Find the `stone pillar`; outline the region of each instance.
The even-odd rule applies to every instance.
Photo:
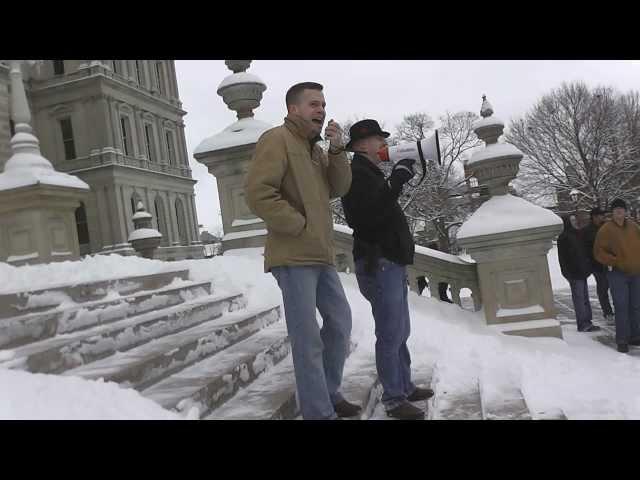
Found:
[[[226,60],[226,64],[233,73],[224,79],[219,86],[217,92],[230,109],[236,112],[238,120],[222,131],[203,140],[194,152],[195,159],[206,166],[211,174],[216,176],[224,229],[223,249],[263,246],[266,234],[264,223],[249,210],[244,199],[244,179],[258,139],[271,125],[254,119],[253,110],[259,106],[266,86],[259,77],[246,73],[251,61],[247,60]]]
[[[23,81],[21,61],[10,61],[11,96],[11,115],[15,125],[15,133],[10,141],[12,156],[7,160],[4,170],[0,175],[0,261],[16,265],[78,259],[80,254],[74,212],[87,197],[90,190],[88,185],[77,177],[56,171],[48,160],[42,156],[38,140],[33,133],[30,112]]]
[[[550,211],[532,204],[523,199],[509,194],[508,186],[517,174],[523,154],[513,145],[497,142],[504,130],[504,123],[492,115],[494,110],[483,95],[482,118],[474,124],[474,129],[479,138],[485,141],[486,147],[473,154],[465,168],[478,179],[479,185],[487,187],[490,198],[482,204],[457,232],[458,243],[477,262],[478,274],[484,312],[487,324],[504,333],[527,336],[549,336],[563,338],[560,325],[556,318],[547,259],[547,254],[552,246],[552,241],[562,231],[562,220]]]

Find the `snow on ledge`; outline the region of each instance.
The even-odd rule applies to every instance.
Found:
[[[223,241],[227,241],[244,238],[248,238],[250,237],[267,235],[267,229],[260,229],[258,230],[251,230],[239,232],[235,232],[224,235]]]
[[[518,156],[522,157],[523,153],[518,148],[511,144],[505,143],[498,143],[486,146],[485,148],[475,152],[471,157],[468,164],[469,165],[485,160],[490,159],[511,156]]]
[[[457,233],[457,238],[460,239],[528,229],[545,227],[557,225],[562,226],[562,219],[551,211],[532,204],[524,199],[507,194],[495,196],[486,201],[462,226]]]
[[[244,118],[232,124],[219,133],[211,136],[203,140],[195,149],[194,154],[197,154],[235,147],[235,146],[252,144],[257,142],[261,135],[273,126],[253,118]]]
[[[544,308],[540,305],[534,305],[529,307],[521,308],[502,308],[497,311],[496,317],[507,317],[511,316],[533,314],[540,313],[544,313]]]
[[[236,219],[232,222],[231,227],[243,226],[252,224],[261,223],[263,220],[259,218],[255,218],[251,219]]]
[[[158,231],[154,229],[144,228],[135,230],[129,235],[128,240],[130,242],[136,240],[151,238],[161,238],[162,234]]]
[[[436,258],[449,262],[463,265],[467,265],[473,262],[469,262],[455,255],[450,254],[433,249],[418,245],[415,245],[415,251],[416,253],[424,256]]]
[[[249,73],[243,72],[239,72],[228,76],[220,83],[217,90],[219,90],[231,85],[240,84],[258,84],[265,85],[261,78],[255,75]]]
[[[507,331],[510,332],[521,330],[537,329],[542,328],[557,327],[561,326],[559,321],[554,319],[544,319],[540,320],[534,320],[518,322],[510,322],[502,324],[498,324],[488,325],[489,328],[501,332]]]

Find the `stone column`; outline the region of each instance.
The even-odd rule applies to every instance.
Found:
[[[482,204],[457,232],[458,243],[476,261],[486,324],[506,334],[529,336],[549,336],[562,338],[560,324],[555,318],[552,289],[546,256],[552,245],[552,240],[562,231],[562,221],[558,216],[547,210],[508,193],[508,185],[517,174],[523,154],[513,145],[497,142],[503,132],[504,122],[493,116],[493,109],[483,95],[482,118],[474,124],[474,129],[479,138],[485,141],[486,147],[473,154],[466,167],[478,180],[479,184],[488,188],[490,198]]]
[[[90,189],[88,185],[77,177],[56,171],[48,160],[42,156],[39,141],[33,132],[22,72],[23,61],[11,60],[10,65],[11,97],[11,112],[16,131],[10,142],[12,153],[0,175],[0,261],[15,265],[77,259],[80,253],[75,220],[75,211],[88,196]]]
[[[225,78],[220,84],[217,91],[227,106],[236,113],[238,121],[230,125],[221,132],[203,140],[193,153],[197,161],[207,166],[209,172],[217,178],[219,198],[223,217],[223,226],[225,235],[238,232],[247,232],[240,239],[223,240],[223,249],[263,246],[265,238],[264,223],[249,211],[244,199],[243,179],[255,149],[255,144],[263,132],[272,126],[253,118],[253,110],[259,106],[266,86],[259,77],[246,73],[251,61],[247,60],[226,60],[226,65],[233,73]]]

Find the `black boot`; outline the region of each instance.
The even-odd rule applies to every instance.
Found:
[[[420,420],[424,419],[425,413],[423,410],[415,406],[408,401],[406,401],[394,408],[386,411],[389,417],[405,420]]]
[[[421,388],[417,387],[407,398],[410,402],[414,402],[424,400],[431,398],[434,394],[433,390],[429,388]]]
[[[629,351],[629,349],[628,344],[618,344],[617,348],[618,352],[623,353],[628,353]]]
[[[360,414],[362,408],[358,405],[350,403],[346,400],[342,400],[342,401],[335,405],[334,404],[334,409],[338,417],[343,418],[348,417],[352,417]]]

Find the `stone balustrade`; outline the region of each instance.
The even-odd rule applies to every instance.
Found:
[[[453,302],[462,307],[460,295],[462,289],[467,288],[471,291],[474,311],[480,310],[482,306],[476,263],[472,261],[468,261],[456,256],[420,246],[416,246],[416,250],[413,265],[408,266],[407,271],[411,290],[418,292],[418,279],[424,276],[428,282],[432,298],[439,298],[438,285],[441,281],[450,285]],[[342,225],[334,225],[334,243],[336,250],[336,265],[338,272],[353,273],[355,269],[352,253],[353,242],[352,231],[349,227]]]

